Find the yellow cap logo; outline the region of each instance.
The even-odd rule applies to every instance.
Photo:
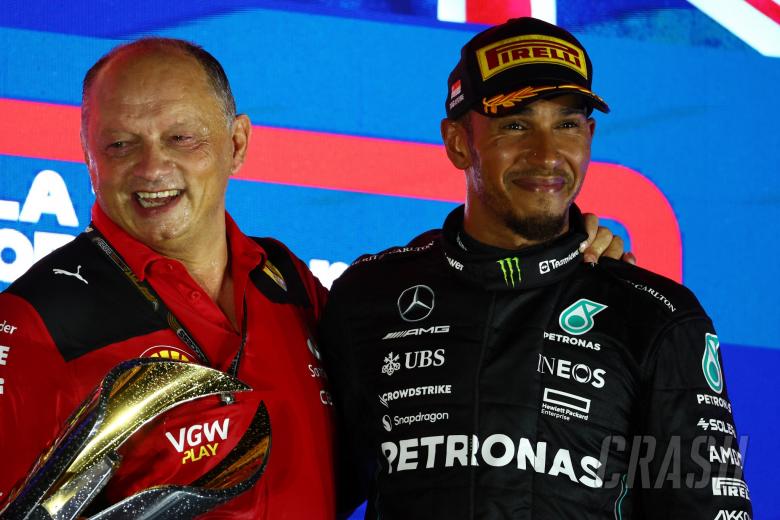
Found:
[[[518,66],[537,63],[547,63],[565,66],[574,70],[588,80],[588,75],[584,51],[568,42],[554,37],[538,35],[524,35],[502,40],[477,50],[477,57],[483,81],[507,69]]]
[[[144,351],[139,357],[147,357],[156,358],[186,362],[190,362],[191,360],[188,354],[179,348],[167,345],[156,345],[158,346],[151,347]]]
[[[603,100],[592,92],[578,85],[572,84],[564,84],[564,85],[533,87],[525,87],[519,90],[504,94],[499,94],[489,99],[483,97],[483,109],[485,114],[497,114],[499,108],[504,109],[511,108],[527,99],[533,98],[546,91],[555,90],[570,90],[577,91],[592,97],[604,104]]]

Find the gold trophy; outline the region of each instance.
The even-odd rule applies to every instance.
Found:
[[[149,358],[127,360],[112,369],[92,393],[71,416],[63,433],[39,458],[23,483],[12,492],[10,502],[0,514],[1,519],[69,520],[84,517],[84,511],[108,482],[121,463],[120,446],[143,426],[165,412],[181,404],[208,396],[221,395],[224,402],[232,402],[232,393],[252,390],[247,385],[224,373],[201,365]],[[261,402],[249,427],[240,441],[221,463],[189,486],[156,486],[142,491],[89,516],[89,520],[192,518],[209,510],[249,489],[262,475],[269,455],[271,437],[270,422],[265,405]]]

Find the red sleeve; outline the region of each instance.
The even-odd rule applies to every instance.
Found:
[[[0,505],[4,505],[16,483],[24,478],[37,458],[49,442],[54,439],[67,416],[73,408],[70,398],[59,389],[70,387],[67,381],[70,377],[68,368],[54,345],[50,335],[36,311],[24,299],[3,292],[0,296],[0,381],[0,459],[2,463],[0,474]]]

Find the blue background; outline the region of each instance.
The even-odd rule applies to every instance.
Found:
[[[766,58],[685,1],[633,0],[594,3],[558,0],[558,23],[573,31],[586,46],[596,67],[594,89],[611,104],[612,114],[599,116],[592,159],[627,165],[651,179],[669,200],[678,219],[683,241],[683,278],[712,316],[720,336],[728,385],[739,433],[751,437],[744,457],[756,518],[779,518],[776,427],[780,406],[773,396],[780,357],[780,341],[776,334],[780,313],[774,289],[780,278],[777,235],[780,213],[779,126],[775,120],[780,72],[780,58]],[[446,78],[462,45],[483,26],[437,21],[435,0],[383,0],[268,2],[229,0],[160,5],[152,0],[77,2],[53,9],[43,0],[11,1],[0,6],[0,97],[78,106],[82,75],[99,56],[123,40],[149,33],[190,39],[202,45],[224,64],[241,111],[249,114],[254,124],[425,143],[440,143],[438,123],[442,116]],[[306,261],[349,262],[359,254],[403,243],[422,230],[437,226],[453,205],[448,203],[231,180],[228,208],[246,233],[279,237]],[[65,179],[81,228],[88,223],[92,196],[83,164],[0,156],[0,200],[23,202],[37,171],[53,169]],[[36,230],[76,234],[80,228],[59,226],[52,216],[44,216],[36,225],[0,220],[0,228],[16,229],[31,238]],[[13,250],[0,250],[4,262],[13,262]]]

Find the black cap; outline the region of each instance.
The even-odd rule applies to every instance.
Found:
[[[516,112],[526,105],[541,98],[566,93],[582,94],[590,107],[609,113],[609,107],[601,98],[591,91],[592,79],[592,64],[584,48],[578,40],[566,30],[544,21],[528,17],[509,19],[506,23],[488,29],[476,35],[462,48],[460,60],[451,73],[448,80],[448,90],[445,106],[448,118],[455,119],[472,110],[488,117],[499,117]]]

